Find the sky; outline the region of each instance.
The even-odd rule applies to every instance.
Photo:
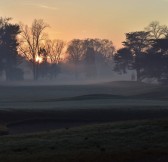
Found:
[[[125,38],[125,33],[143,30],[150,22],[154,21],[158,21],[162,24],[168,25],[168,0],[0,0],[0,17],[12,17],[14,22],[18,23],[19,22],[30,25],[34,19],[43,19],[46,23],[50,25],[46,32],[48,32],[51,39],[62,39],[68,41],[74,38],[106,38],[112,40],[116,48],[120,48]]]

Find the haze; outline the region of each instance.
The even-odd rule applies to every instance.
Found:
[[[35,18],[39,19],[40,18],[44,19],[50,26],[48,30],[50,38],[67,40],[68,41],[74,38],[101,38],[105,38],[109,39],[113,41],[116,47],[121,47],[121,43],[124,39],[124,33],[131,31],[135,31],[142,30],[146,26],[152,21],[159,20],[161,24],[167,24],[167,19],[166,15],[168,14],[167,6],[168,2],[167,0],[79,0],[35,0],[7,0],[5,1],[0,1],[0,15],[3,17],[10,17],[14,18],[13,22],[18,22],[20,21],[26,24],[31,24],[33,19]]]
[[[168,0],[0,0],[0,124],[0,162],[79,162],[160,162],[168,162],[168,17]]]

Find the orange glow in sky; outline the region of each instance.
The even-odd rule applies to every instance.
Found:
[[[116,47],[121,47],[121,43],[125,38],[125,33],[135,31],[142,30],[152,21],[158,20],[161,24],[168,24],[168,17],[167,19],[168,12],[167,8],[168,4],[168,0],[6,0],[4,1],[0,1],[0,16],[5,17],[12,17],[14,22],[22,22],[25,24],[31,25],[32,19],[42,19],[50,25],[50,28],[46,30],[49,34],[49,37],[53,39],[62,39],[68,41],[74,38],[106,38],[112,40]]]

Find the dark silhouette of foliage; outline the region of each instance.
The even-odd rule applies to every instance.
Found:
[[[96,59],[95,61],[96,58],[94,57],[96,57],[95,52],[93,48],[88,47],[85,55],[84,62],[85,60],[85,64],[86,76],[88,77],[92,77],[90,78],[97,76],[96,64],[95,63]]]
[[[4,70],[6,74],[6,78],[7,80],[22,79],[23,75],[23,72],[19,69],[17,68],[18,62],[18,54],[17,49],[18,45],[19,45],[17,40],[17,36],[20,32],[20,30],[19,25],[15,24],[11,24],[10,21],[12,19],[8,18],[0,18],[0,58],[1,70]],[[15,75],[16,73],[16,77]]]
[[[72,40],[69,44],[67,48],[67,52],[68,56],[67,58],[68,62],[73,64],[74,68],[73,68],[75,75],[76,80],[78,77],[78,67],[79,65],[82,61],[84,57],[85,51],[84,47],[83,40],[77,39],[73,39],[75,40]]]
[[[132,55],[130,50],[127,48],[121,48],[121,50],[120,48],[114,56],[115,65],[114,69],[115,71],[120,73],[120,74],[124,73],[124,74],[126,73],[128,69],[132,69],[133,55]]]
[[[164,84],[167,84],[168,82],[168,39],[164,39],[166,38],[162,39],[157,39],[153,41],[153,48],[155,52],[158,56],[160,58],[157,58],[157,62],[155,64],[156,68],[157,66],[158,79],[160,82],[164,82]]]
[[[142,31],[138,31],[136,32],[126,33],[126,41],[123,42],[124,47],[128,49],[133,57],[132,68],[133,66],[136,71],[137,75],[137,81],[141,81],[144,77],[142,74],[143,69],[143,65],[146,52],[150,47],[150,45],[149,32]]]
[[[112,41],[111,41],[107,39],[100,39],[96,38],[98,39],[85,39],[84,42],[85,48],[87,51],[87,48],[92,48],[94,50],[96,57],[97,55],[96,59],[97,59],[101,57],[101,61],[107,64],[109,63],[110,65],[113,58],[115,52],[115,48]]]
[[[74,70],[76,74],[77,77],[78,73],[78,68],[77,70],[79,64],[81,65],[82,63],[85,67],[86,75],[90,77],[93,76],[92,77],[96,76],[96,73],[99,73],[100,69],[104,67],[102,66],[108,66],[110,67],[114,55],[115,49],[113,44],[112,41],[105,39],[83,39],[85,40],[73,39],[68,46],[67,51],[68,56],[67,58],[69,62],[73,63],[75,68]],[[89,70],[90,68],[90,72]]]
[[[146,78],[154,78],[163,83],[163,82],[167,84],[168,82],[168,39],[166,38],[168,31],[166,26],[162,26],[157,22],[153,22],[145,29],[147,30],[148,28],[148,31],[140,31],[136,32],[126,33],[126,41],[123,42],[124,48],[119,49],[115,55],[114,60],[115,58],[115,70],[121,72],[121,73],[125,73],[127,69],[135,69],[137,74],[137,81],[141,81]]]

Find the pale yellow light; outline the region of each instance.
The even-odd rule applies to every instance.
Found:
[[[43,58],[42,57],[37,55],[35,61],[38,63],[42,63],[43,62]]]

